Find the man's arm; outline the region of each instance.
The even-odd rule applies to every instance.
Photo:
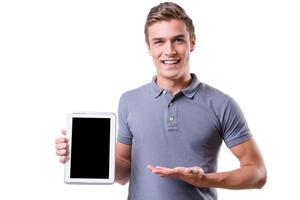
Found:
[[[204,176],[204,182],[210,187],[215,187],[233,189],[242,189],[259,188],[263,187],[267,179],[267,175],[265,166],[260,152],[254,140],[252,139],[231,148],[232,153],[239,159],[240,164],[240,168],[232,171],[220,173],[214,173],[208,174]]]
[[[118,142],[116,146],[116,182],[123,185],[127,183],[128,182],[130,178],[131,166],[131,145],[129,145]]]
[[[182,167],[169,168],[161,167],[155,167],[149,166],[148,168],[154,173],[162,177],[175,177],[198,187],[211,187],[231,189],[242,189],[259,188],[263,187],[266,182],[267,177],[266,174],[266,169],[264,164],[263,159],[257,146],[254,140],[251,139],[243,143],[235,146],[231,148],[232,153],[239,159],[240,164],[240,168],[232,171],[216,173],[209,173],[205,174],[201,168],[194,167],[190,168]]]

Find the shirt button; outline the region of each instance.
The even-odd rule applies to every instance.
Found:
[[[172,106],[173,105],[172,101],[170,104],[169,102],[169,106]]]
[[[165,90],[163,90],[163,94],[166,94],[168,92]]]
[[[174,121],[174,118],[172,117],[169,118],[170,121]]]

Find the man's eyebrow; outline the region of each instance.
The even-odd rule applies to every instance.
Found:
[[[182,34],[178,35],[175,36],[171,38],[174,38],[172,39],[177,38],[184,38],[186,36]]]
[[[171,38],[172,39],[183,38],[186,36],[182,34],[178,34],[180,35],[176,35]],[[164,40],[164,38],[162,37],[154,37],[156,38],[152,38],[151,41]]]
[[[152,38],[151,41],[163,40],[163,38],[161,37],[155,37],[157,38]]]

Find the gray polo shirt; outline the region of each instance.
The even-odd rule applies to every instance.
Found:
[[[168,91],[158,87],[155,81],[156,77],[153,78],[152,82],[125,93],[121,96],[119,106],[119,127],[118,142],[126,144],[132,145],[131,178],[130,178],[128,199],[133,200],[206,200],[217,199],[217,194],[215,188],[199,188],[177,179],[173,178],[162,178],[152,173],[147,169],[147,165],[171,167],[183,166],[186,167],[199,166],[203,168],[205,173],[216,172],[218,154],[222,141],[230,148],[252,138],[245,119],[240,109],[236,103],[232,98],[216,89],[200,82],[194,74],[191,74],[193,79],[190,85],[178,93],[174,96]]]

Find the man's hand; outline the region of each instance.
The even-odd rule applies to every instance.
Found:
[[[66,132],[67,131],[63,130],[61,132],[64,136],[62,137],[60,137],[55,140],[55,142],[56,146],[55,144],[56,153],[59,157],[60,156],[59,160],[61,163],[65,163],[69,158],[69,149],[68,140],[65,136],[66,136]]]
[[[155,167],[148,165],[147,167],[151,172],[156,174],[161,177],[172,177],[177,178],[188,183],[198,187],[205,187],[203,184],[203,179],[205,178],[205,174],[202,168],[198,167],[177,167],[173,168],[159,167],[160,166]]]
[[[263,159],[257,146],[254,140],[252,139],[237,145],[231,148],[232,153],[237,157],[240,163],[240,167],[236,169],[230,171],[222,172],[218,172],[204,173],[202,169],[198,167],[193,167],[189,168],[183,167],[168,168],[164,167],[154,167],[150,165],[147,167],[150,171],[162,177],[172,177],[177,178],[193,185],[197,187],[209,187],[231,189],[243,189],[262,188],[266,182],[267,178],[266,170]]]

